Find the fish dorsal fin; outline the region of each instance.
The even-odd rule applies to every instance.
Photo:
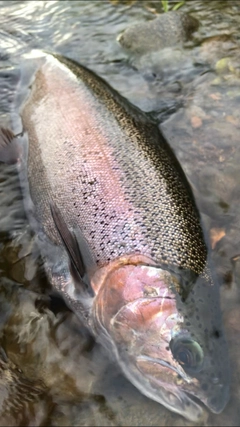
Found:
[[[17,140],[19,137],[23,136],[24,132],[24,131],[16,135],[9,129],[8,128],[0,127],[0,162],[9,164],[13,164],[16,163],[21,154],[21,149],[19,144]]]
[[[70,270],[73,277],[78,284],[80,280],[80,282],[82,287],[92,296],[94,295],[88,277],[88,269],[90,265],[90,257],[91,259],[91,267],[93,262],[87,243],[83,236],[80,237],[79,242],[74,232],[70,231],[58,208],[55,203],[51,202],[50,207],[53,220],[59,234],[66,250],[68,254],[70,263]],[[79,229],[79,236],[81,234]]]

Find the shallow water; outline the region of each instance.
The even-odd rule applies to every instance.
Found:
[[[200,27],[182,49],[177,48],[139,58],[129,55],[115,39],[127,26],[142,20],[149,20],[162,11],[160,1],[136,1],[23,1],[0,1],[0,78],[1,84],[0,123],[10,123],[12,93],[18,80],[18,57],[32,48],[58,52],[86,65],[100,75],[129,100],[158,120],[161,128],[177,156],[192,186],[200,212],[205,234],[221,286],[221,298],[233,373],[230,401],[221,415],[206,414],[205,425],[216,426],[239,425],[240,415],[239,381],[240,377],[239,349],[240,327],[240,254],[240,210],[239,173],[240,151],[238,139],[240,90],[239,49],[240,3],[236,1],[188,1],[181,10],[191,12],[200,22]],[[95,344],[76,318],[56,296],[49,296],[50,291],[24,213],[18,179],[12,166],[0,166],[0,264],[1,344],[2,348],[0,385],[1,425],[147,425],[178,426],[192,424],[142,395],[121,375],[114,364],[109,361],[101,348]]]

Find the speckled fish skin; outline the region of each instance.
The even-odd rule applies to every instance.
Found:
[[[115,277],[113,266],[117,265],[116,277],[118,282],[105,279],[100,288],[100,278],[96,281],[94,305],[89,305],[95,335],[109,338],[125,374],[143,393],[193,421],[198,420],[201,409],[185,392],[195,395],[214,412],[221,412],[228,401],[229,379],[227,347],[222,328],[218,285],[212,279],[208,269],[207,252],[198,214],[190,188],[179,164],[155,124],[149,122],[143,113],[129,104],[102,80],[85,68],[65,58],[48,55],[36,75],[28,98],[21,112],[23,124],[28,133],[28,179],[30,193],[34,208],[33,214],[54,247],[63,248],[50,211],[50,202],[55,203],[69,228],[79,226],[88,243],[97,265],[98,269],[92,281],[109,267],[108,277]],[[63,249],[59,249],[58,268],[50,270],[49,276],[77,314],[80,310],[78,297],[67,271],[69,263],[64,263]],[[184,337],[181,343],[187,352],[190,344],[202,349],[204,357],[202,368],[187,374],[173,355],[170,344],[178,346],[178,338]],[[135,273],[131,275],[131,281],[122,282],[121,276],[132,269],[131,256],[140,256],[143,260],[136,268],[140,288],[135,292]],[[146,285],[146,272],[142,267],[154,264],[156,271],[147,278],[149,286],[157,292],[156,300],[140,287]],[[146,313],[146,321],[141,325],[134,320],[141,311],[141,305],[144,298],[149,309]],[[190,277],[191,284],[184,302],[179,290]],[[47,260],[51,255],[44,242],[40,249]],[[164,268],[172,278],[165,282],[157,277],[162,273],[165,278]],[[121,273],[122,257],[126,258],[126,265]],[[172,276],[172,272],[177,274],[178,285]],[[118,329],[119,325],[123,328],[121,340]],[[136,339],[128,341],[130,331]],[[120,315],[128,316],[124,324]],[[125,336],[125,323],[130,329]],[[115,285],[115,294],[110,292]],[[111,306],[112,313],[105,309]],[[56,258],[52,258],[52,267]]]
[[[128,253],[140,253],[151,257],[155,260],[174,264],[201,273],[205,266],[207,253],[197,212],[192,197],[190,189],[182,172],[165,141],[155,125],[150,124],[139,111],[132,109],[128,112],[119,96],[89,71],[63,59],[60,60],[72,69],[72,73],[55,59],[50,57],[38,72],[28,100],[22,112],[23,125],[27,129],[29,138],[28,175],[31,194],[38,218],[43,225],[45,231],[52,241],[59,242],[59,238],[52,220],[49,205],[50,198],[55,201],[68,225],[78,224],[84,233],[99,265]]]

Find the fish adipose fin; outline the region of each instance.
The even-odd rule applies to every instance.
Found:
[[[81,285],[81,290],[86,292],[92,297],[95,295],[90,285],[88,274],[89,268],[96,264],[95,263],[92,257],[86,241],[79,230],[79,239],[77,239],[74,231],[70,231],[58,208],[54,202],[50,202],[50,208],[53,220],[59,234],[66,250],[68,254],[70,263],[70,270],[75,282]]]
[[[9,129],[7,128],[0,127],[0,162],[9,164],[13,164],[17,163],[22,154],[22,150],[20,145],[19,142],[19,138],[23,136],[24,134],[24,130],[20,133],[16,135]]]

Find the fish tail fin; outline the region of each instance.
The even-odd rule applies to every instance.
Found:
[[[24,131],[16,135],[8,128],[0,127],[0,162],[2,163],[13,164],[17,163],[21,156],[22,152],[19,142],[19,138],[23,136],[24,135]]]

